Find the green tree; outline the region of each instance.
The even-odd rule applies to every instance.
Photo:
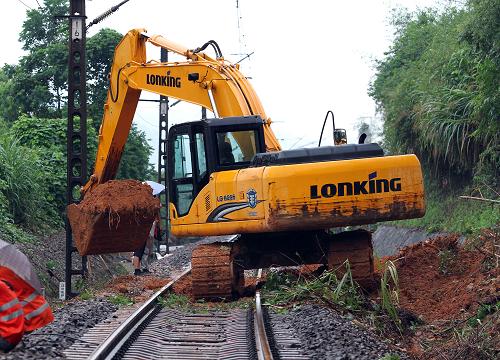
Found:
[[[471,15],[465,26],[463,34],[463,39],[473,46],[474,50],[483,56],[495,61],[498,67],[500,60],[500,2],[496,0],[470,0],[468,4]]]
[[[43,7],[27,11],[27,17],[24,23],[19,39],[23,44],[23,49],[27,51],[27,55],[23,56],[15,73],[15,85],[14,89],[22,104],[22,112],[41,117],[61,117],[64,104],[67,76],[67,40],[68,26],[67,21],[57,21],[54,16],[67,14],[68,0],[46,0]]]
[[[63,204],[64,194],[62,190],[65,183],[65,164],[65,126],[60,118],[64,117],[67,107],[66,91],[67,87],[67,40],[68,26],[66,20],[55,21],[54,16],[68,13],[68,0],[47,0],[41,8],[29,10],[20,35],[20,39],[27,54],[21,58],[18,64],[4,66],[0,71],[0,116],[12,123],[16,122],[13,131],[22,138],[22,143],[30,147],[41,146],[45,149],[50,142],[47,137],[48,131],[58,138],[51,142],[59,151],[47,151],[43,158],[49,163],[57,163],[62,169],[52,187],[51,193],[57,197],[57,204]],[[103,29],[87,40],[87,66],[88,114],[94,121],[90,123],[88,137],[90,145],[95,140],[100,124],[109,81],[108,76],[112,60],[114,49],[123,36],[112,29]],[[126,148],[119,176],[141,179],[147,178],[150,174],[148,159],[151,149],[144,134],[133,128]],[[95,157],[94,149],[89,149],[89,164],[93,164]],[[46,158],[50,153],[52,157],[60,157],[56,159]],[[42,119],[43,124],[36,123],[37,119]],[[42,144],[34,144],[39,140]]]
[[[67,13],[69,4],[68,0],[46,0],[43,7],[27,11],[27,16],[20,35],[20,39],[27,54],[21,58],[18,65],[5,65],[0,74],[0,102],[1,114],[3,118],[11,122],[15,120],[22,114],[46,118],[61,118],[65,113],[67,102],[66,90],[67,86],[67,68],[68,60],[67,39],[68,27],[67,20],[55,20],[54,16]],[[98,120],[93,123],[97,131],[99,127],[108,85],[108,76],[115,47],[122,38],[121,34],[112,29],[101,29],[98,33],[87,39],[87,47],[88,111],[89,117]]]
[[[66,135],[67,119],[43,119],[25,116],[21,116],[13,125],[11,131],[12,136],[16,138],[19,144],[26,147],[37,151],[40,163],[45,174],[44,182],[47,184],[47,201],[57,207],[62,214],[66,204]],[[90,119],[87,126],[88,130],[88,153],[87,157],[88,173],[92,170],[97,146],[97,136]]]
[[[154,149],[149,145],[144,131],[138,130],[134,123],[133,124],[122,156],[117,176],[120,179],[131,179],[144,180],[151,179],[154,173],[154,169],[149,162],[149,157]]]
[[[94,125],[97,131],[102,119],[104,103],[106,98],[109,81],[108,77],[110,72],[113,55],[116,45],[120,42],[122,35],[114,30],[110,29],[102,29],[87,41],[87,53],[88,65],[87,67],[88,87],[89,92],[88,97],[89,102],[88,111],[89,117],[95,119]]]
[[[19,115],[21,111],[19,101],[15,95],[13,78],[16,71],[17,66],[9,65],[4,65],[4,67],[0,69],[0,119],[5,119],[9,121],[15,120]]]

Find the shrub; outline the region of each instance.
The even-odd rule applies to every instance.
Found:
[[[16,224],[22,224],[34,229],[38,227],[42,224],[50,225],[54,225],[54,215],[56,215],[54,207],[46,200],[48,193],[47,189],[48,179],[41,161],[38,152],[34,150],[21,145],[18,140],[12,137],[7,133],[3,133],[0,137],[0,191],[3,195],[0,199],[2,211],[4,213],[6,209],[9,217],[5,220],[10,220]]]

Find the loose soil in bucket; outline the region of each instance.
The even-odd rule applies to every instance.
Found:
[[[87,255],[134,251],[141,247],[146,240],[155,217],[160,207],[159,199],[153,197],[151,187],[136,180],[112,180],[98,186],[85,196],[80,205],[72,204],[67,207],[67,214],[72,230],[75,243],[80,255]]]

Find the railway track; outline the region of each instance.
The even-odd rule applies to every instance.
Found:
[[[301,345],[289,329],[281,328],[279,324],[271,324],[265,308],[261,303],[260,291],[256,290],[254,309],[229,309],[224,311],[207,309],[199,310],[183,310],[163,308],[159,299],[170,291],[174,284],[190,274],[190,268],[162,288],[129,316],[118,313],[113,318],[97,326],[65,352],[66,358],[71,359],[184,359],[256,359],[260,360],[283,359],[309,359],[303,353]]]

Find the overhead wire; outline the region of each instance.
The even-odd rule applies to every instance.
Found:
[[[140,118],[147,124],[156,129],[159,127],[155,125],[154,125],[150,122],[147,120],[141,115],[137,112],[136,112],[135,116],[136,115]]]
[[[118,4],[112,7],[97,17],[93,20],[85,27],[87,31],[90,27],[99,23],[108,17],[116,11],[124,4],[128,2],[130,0],[123,0]]]
[[[31,10],[33,10],[33,8],[29,6],[24,2],[22,0],[18,0],[18,2],[19,2],[25,6],[27,8]]]

